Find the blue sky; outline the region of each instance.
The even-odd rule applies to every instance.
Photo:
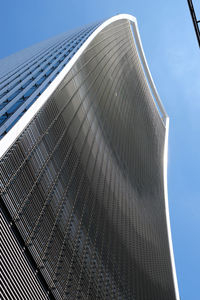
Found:
[[[86,0],[82,1],[50,0],[10,0],[1,2],[0,19],[1,36],[0,59],[31,45],[55,35],[98,20],[105,19],[119,13],[128,13],[133,15],[137,18],[141,37],[144,49],[151,72],[162,101],[170,118],[169,154],[168,173],[169,200],[173,241],[180,295],[182,300],[199,300],[200,270],[200,194],[199,190],[200,182],[200,60],[200,50],[198,46],[186,0],[170,0],[166,1],[154,0],[150,1],[144,0],[137,1],[131,0]],[[193,0],[194,4],[199,11],[200,20],[200,9],[198,0]]]

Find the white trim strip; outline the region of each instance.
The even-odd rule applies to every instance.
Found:
[[[133,32],[134,30],[134,36],[136,44],[144,70],[145,74],[150,86],[154,97],[156,101],[161,113],[164,120],[165,121],[167,117],[167,115],[164,108],[159,96],[156,88],[148,66],[144,52],[142,45],[138,28],[137,24],[137,20],[134,24],[134,22],[132,22]]]
[[[171,232],[170,217],[169,212],[168,193],[167,177],[168,159],[168,145],[169,125],[169,119],[167,116],[166,121],[165,141],[164,144],[164,158],[163,167],[164,187],[164,191],[165,205],[166,219],[168,235],[169,244],[169,248],[170,252],[172,269],[174,285],[175,290],[176,300],[180,300],[178,285],[177,277],[176,272],[175,261],[174,256],[172,238]]]

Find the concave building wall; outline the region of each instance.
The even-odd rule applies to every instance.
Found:
[[[166,126],[156,106],[140,61],[129,20],[121,19],[111,23],[98,33],[76,61],[58,86],[1,158],[0,166],[1,178],[1,197],[4,209],[9,215],[32,258],[45,284],[38,278],[38,284],[47,298],[58,299],[108,299],[171,300],[176,299],[168,237],[164,194],[164,149],[166,133]],[[3,295],[9,299],[7,291],[4,287]],[[15,272],[15,267],[11,265],[9,273]],[[2,136],[2,141],[6,136],[6,131]]]

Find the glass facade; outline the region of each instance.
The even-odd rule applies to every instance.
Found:
[[[47,41],[41,43],[35,47],[30,48],[7,59],[0,60],[0,135],[0,139],[7,133],[36,100],[54,79],[69,61],[94,30],[98,27],[99,23],[97,23],[78,30],[72,33],[67,33]],[[10,68],[11,72],[7,72]]]
[[[123,19],[111,23],[98,33],[78,59],[54,92],[1,159],[0,165],[1,179],[1,197],[33,258],[55,299],[107,299],[176,300],[173,278],[165,211],[163,168],[163,159],[166,128],[155,103],[144,73],[135,43],[129,20]],[[25,65],[20,77],[25,80],[23,94],[35,87],[35,82],[42,82],[37,87],[19,107],[31,105],[35,98],[56,75],[73,54],[95,28],[95,25],[77,33],[77,37],[73,39],[72,45],[76,45],[68,54],[65,40],[43,51],[41,62],[29,62],[37,76],[33,81],[33,75],[27,76],[23,72],[30,72]],[[16,114],[14,110],[12,116],[2,123],[2,136],[6,133],[8,121]],[[19,81],[13,77],[12,91],[19,91]],[[18,100],[21,94],[14,94]]]

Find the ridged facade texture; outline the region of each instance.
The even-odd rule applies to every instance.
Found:
[[[0,216],[0,223],[1,233],[0,237],[1,253],[1,288],[0,295],[2,300],[21,299],[36,299],[47,300],[49,299],[47,291],[44,290],[42,286],[38,281],[37,274],[30,264],[24,253],[24,249],[19,243],[12,231],[12,224],[7,221],[1,211]]]
[[[157,108],[145,76],[133,37],[129,20],[117,20],[99,32],[75,63],[60,84],[1,159],[0,165],[1,179],[1,197],[33,258],[55,299],[118,299],[153,300],[176,300],[175,294],[166,221],[163,170],[163,158],[166,127]],[[42,49],[44,57],[51,54],[55,47],[52,43],[50,48]],[[60,42],[60,55],[65,57],[66,46]],[[86,29],[85,37],[96,28],[94,24],[92,28]],[[43,67],[36,64],[39,72],[43,73]],[[21,71],[21,78],[26,69],[16,68]],[[35,79],[30,75],[30,87]],[[56,68],[61,70],[61,60]],[[57,71],[51,75],[53,79]],[[6,126],[2,134],[7,131]]]

